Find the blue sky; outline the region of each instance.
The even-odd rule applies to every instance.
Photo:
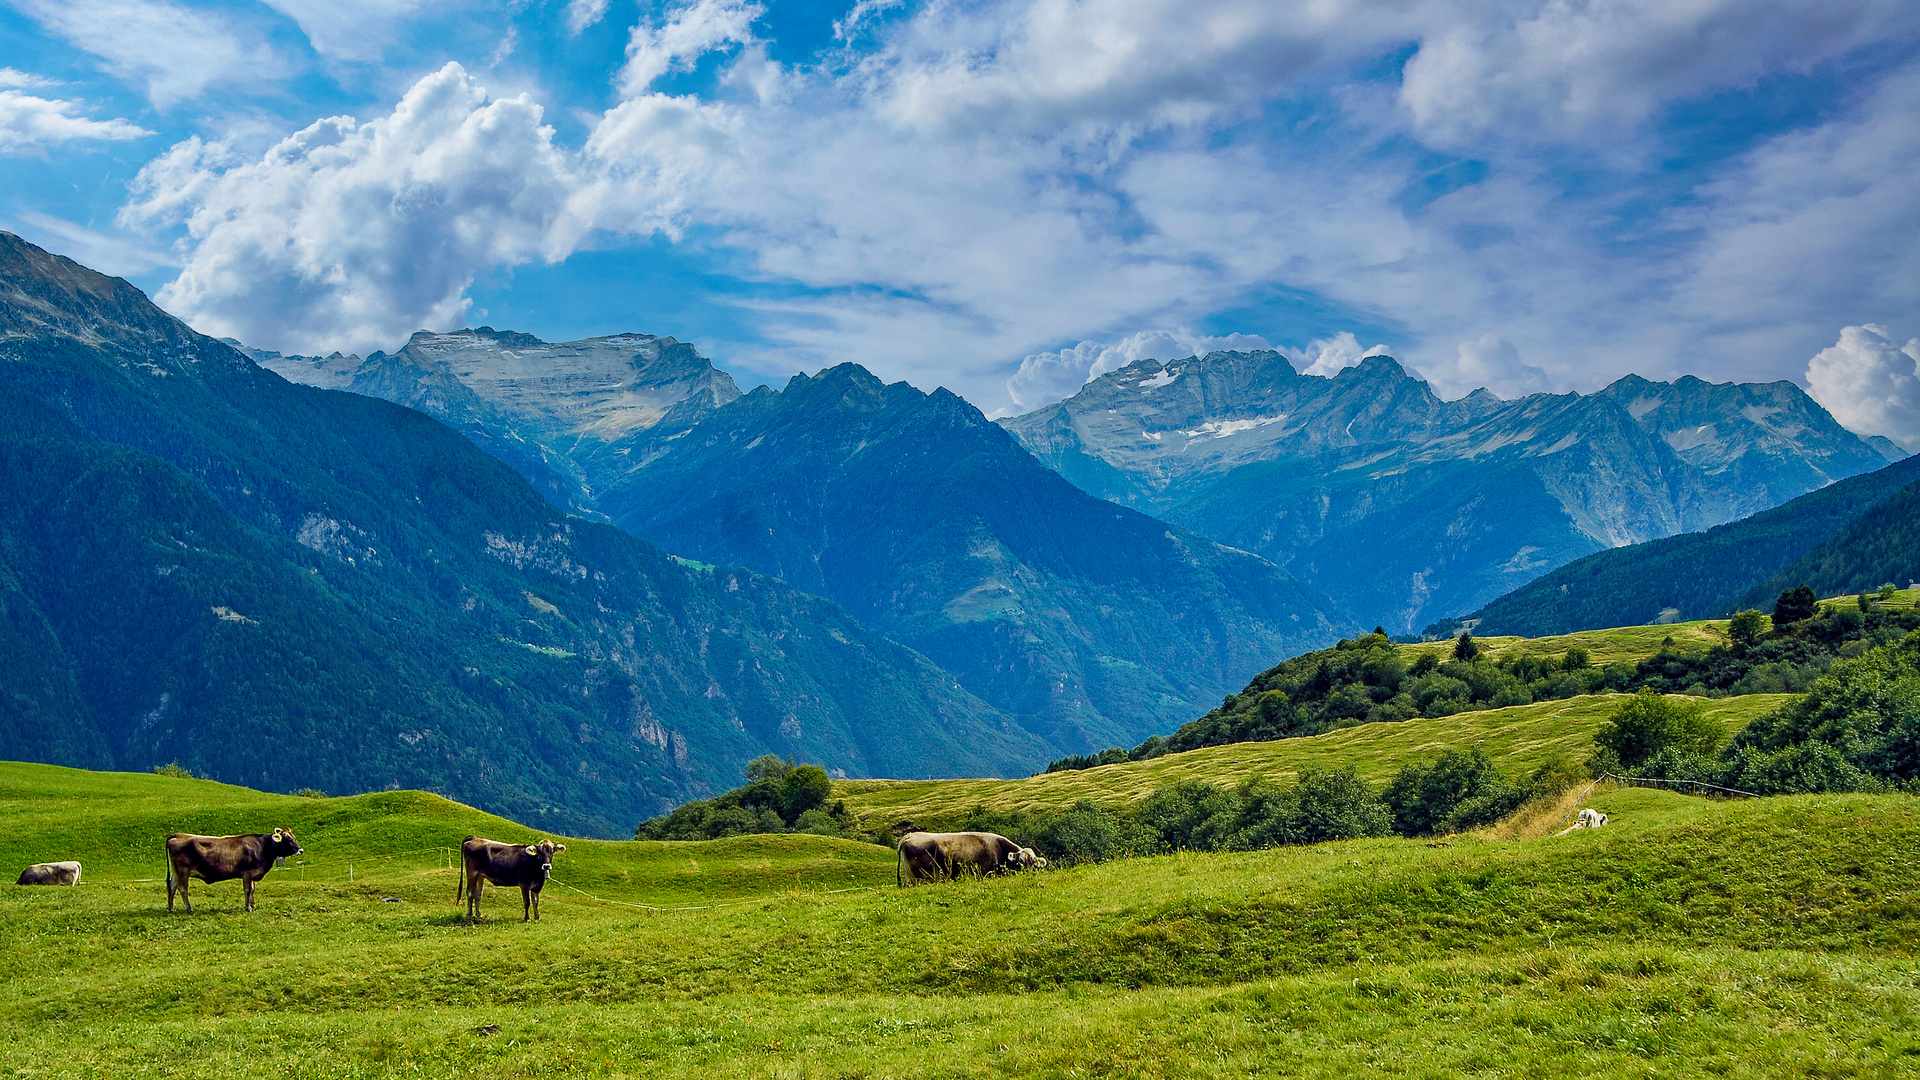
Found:
[[[1384,348],[1453,397],[1483,384],[1502,394],[1593,389],[1622,374],[1799,381],[1854,428],[1920,444],[1920,6],[1905,0],[1424,0],[1000,0],[376,2],[372,0],[0,0],[0,226],[135,282],[200,330],[290,352],[394,348],[414,329],[493,324],[556,339],[637,330],[689,339],[747,384],[850,359],[925,388],[946,384],[993,414],[1032,408],[1138,356],[1267,343],[1323,374]]]

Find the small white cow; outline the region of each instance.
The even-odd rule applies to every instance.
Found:
[[[81,863],[74,861],[63,861],[32,865],[24,870],[17,881],[18,885],[54,885],[77,886],[80,880],[82,868]]]
[[[1609,819],[1606,814],[1591,808],[1581,808],[1573,825],[1554,835],[1563,835],[1579,829],[1597,828],[1606,825]]]

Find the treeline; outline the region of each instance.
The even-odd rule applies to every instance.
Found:
[[[1120,857],[1184,851],[1247,851],[1336,840],[1392,835],[1423,837],[1482,827],[1504,818],[1533,797],[1555,797],[1586,777],[1579,765],[1565,760],[1550,761],[1525,778],[1508,777],[1480,748],[1448,750],[1433,760],[1408,763],[1382,788],[1375,789],[1349,768],[1333,770],[1305,769],[1291,786],[1259,776],[1230,787],[1192,779],[1164,785],[1133,807],[1113,810],[1084,801],[1060,811],[999,811],[978,806],[960,828],[1001,833],[1044,854],[1055,863],[1093,863]]]
[[[669,813],[641,822],[634,832],[635,839],[670,840],[706,840],[746,834],[794,832],[867,839],[859,834],[856,824],[842,802],[828,803],[832,781],[821,766],[795,763],[769,754],[751,760],[745,768],[746,784],[710,799],[687,802]]]
[[[1130,750],[1114,747],[1097,754],[1062,758],[1050,764],[1047,772],[1078,769],[1231,743],[1310,736],[1361,723],[1428,718],[1603,692],[1657,691],[1706,697],[1806,691],[1835,660],[1895,641],[1920,626],[1920,611],[1885,607],[1882,594],[1865,593],[1847,603],[1820,605],[1805,585],[1781,594],[1772,619],[1755,610],[1735,615],[1726,644],[1703,650],[1668,645],[1642,661],[1594,666],[1586,649],[1572,648],[1559,655],[1512,654],[1493,660],[1468,633],[1455,640],[1450,658],[1427,651],[1411,661],[1379,630],[1283,662],[1255,677],[1242,692],[1226,696],[1221,705],[1166,737],[1154,736]]]

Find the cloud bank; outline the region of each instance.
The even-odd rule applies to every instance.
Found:
[[[724,255],[738,275],[782,286],[736,299],[747,334],[724,344],[729,362],[767,374],[853,359],[891,378],[952,386],[991,411],[1044,404],[1143,348],[1238,331],[1309,344],[1291,353],[1308,371],[1332,372],[1365,354],[1351,326],[1397,326],[1389,350],[1447,394],[1593,388],[1626,372],[1750,378],[1792,374],[1841,327],[1904,318],[1919,292],[1920,6],[1888,0],[1627,2],[1388,0],[1006,0],[911,7],[861,0],[836,24],[837,44],[802,64],[773,61],[759,3],[689,0],[637,21],[577,144],[557,143],[533,95],[492,100],[456,65],[423,76],[388,117],[321,120],[251,161],[217,140],[188,139],[146,168],[123,220],[149,227],[183,226],[180,276],[161,297],[186,318],[274,348],[391,347],[408,329],[458,322],[469,281],[483,271],[649,236]],[[1747,94],[1843,70],[1849,75],[1806,119],[1765,129],[1732,121],[1699,137],[1670,123],[1686,107],[1737,118]],[[1313,299],[1309,325],[1246,305],[1276,288]],[[599,0],[573,0],[563,17],[574,34],[610,14]],[[152,83],[186,95],[193,81],[156,71]],[[1698,161],[1673,171],[1679,145]],[[1232,326],[1219,312],[1254,310]]]

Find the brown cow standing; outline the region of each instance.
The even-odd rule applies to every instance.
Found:
[[[192,912],[188,888],[189,879],[196,876],[208,884],[236,878],[244,884],[246,912],[255,910],[255,884],[271,870],[276,859],[300,855],[305,851],[288,829],[275,829],[271,835],[251,834],[228,836],[206,836],[178,833],[170,835],[166,841],[169,869],[167,884],[169,913],[173,910],[176,887],[187,912]]]
[[[462,843],[463,875],[456,891],[456,901],[465,889],[469,918],[480,919],[480,897],[484,882],[502,886],[519,885],[523,894],[523,921],[539,919],[539,895],[551,872],[553,855],[566,849],[565,845],[542,839],[537,845],[510,844],[469,836]]]
[[[901,869],[905,868],[905,876],[915,882],[955,877],[964,872],[987,875],[1014,869],[1026,869],[1045,865],[1045,861],[1034,852],[999,834],[983,832],[940,833],[914,832],[902,837],[897,846],[896,884],[903,885]]]

